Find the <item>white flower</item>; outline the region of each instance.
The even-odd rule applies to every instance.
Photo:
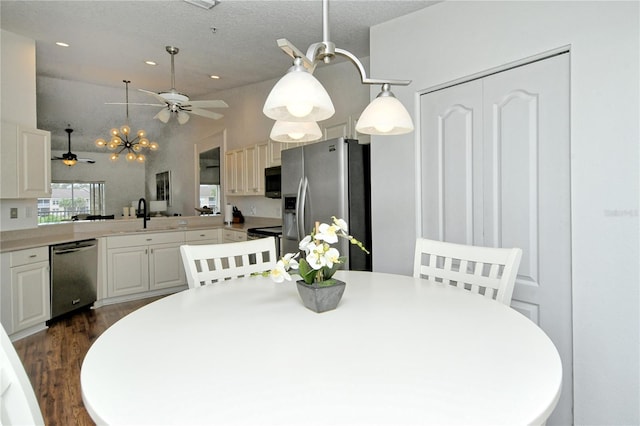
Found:
[[[299,255],[299,253],[287,253],[281,260],[287,272],[290,269],[298,269],[299,265],[296,259]]]
[[[308,247],[311,242],[312,244],[312,238],[310,235],[306,235],[300,242],[299,245],[299,250],[304,250],[307,254],[309,251]]]
[[[348,227],[347,223],[344,219],[340,219],[335,217],[331,218],[333,219],[334,224],[340,228],[344,233],[348,233]]]
[[[334,263],[340,263],[339,256],[340,258],[340,254],[338,250],[334,248],[329,248],[331,249],[327,250],[324,256],[326,262],[326,266],[330,268],[333,267]]]
[[[323,243],[317,245],[312,242],[307,245],[307,253],[306,260],[313,269],[317,270],[321,268],[326,265],[326,260],[324,256],[325,251]]]
[[[338,237],[336,231],[340,229],[335,225],[329,225],[324,223],[319,225],[318,232],[314,237],[319,240],[325,241],[330,244],[338,242]]]
[[[285,280],[291,281],[291,277],[285,268],[285,265],[283,261],[278,261],[275,268],[270,271],[270,276],[274,282],[282,282]]]

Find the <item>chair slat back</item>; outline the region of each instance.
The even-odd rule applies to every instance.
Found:
[[[44,420],[37,400],[33,388],[20,359],[4,328],[0,325],[0,423],[8,425],[45,425]]]
[[[414,277],[421,277],[449,285],[453,285],[498,301],[507,305],[511,303],[512,296],[518,269],[521,260],[522,250],[518,248],[500,248],[473,246],[438,241],[421,238],[417,238],[416,242],[414,262]]]
[[[220,244],[194,245],[184,245],[180,247],[184,267],[187,277],[189,288],[193,288],[208,284],[267,271],[275,267],[277,260],[276,255],[275,238],[269,237],[249,241]]]

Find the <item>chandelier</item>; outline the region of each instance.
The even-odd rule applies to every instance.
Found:
[[[347,57],[358,69],[362,84],[382,86],[381,91],[363,112],[356,126],[356,132],[374,135],[396,135],[408,133],[414,130],[413,122],[408,112],[390,90],[392,85],[405,86],[411,84],[410,80],[373,79],[368,77],[363,65],[357,57],[350,52],[336,47],[329,39],[328,10],[328,0],[323,0],[323,41],[309,45],[306,55],[286,39],[277,39],[278,46],[293,59],[293,65],[272,89],[265,102],[263,112],[266,116],[276,121],[270,135],[273,140],[284,142],[313,141],[321,138],[321,134],[316,122],[329,118],[336,112],[332,102],[323,86],[312,74],[319,62],[329,63],[336,55]]]
[[[126,123],[119,128],[113,128],[109,131],[111,139],[107,142],[104,138],[100,138],[95,141],[96,146],[101,148],[106,147],[114,152],[110,156],[110,160],[117,161],[121,153],[125,153],[126,160],[130,162],[135,161],[141,163],[145,163],[145,156],[141,151],[148,149],[155,152],[159,147],[157,142],[150,142],[146,135],[146,130],[139,129],[135,135],[131,133],[131,129],[129,125],[129,114],[128,85],[131,81],[123,80],[125,84],[126,96]]]

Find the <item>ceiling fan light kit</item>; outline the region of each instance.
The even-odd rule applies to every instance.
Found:
[[[78,158],[77,155],[71,152],[71,134],[74,130],[70,128],[66,128],[65,131],[68,135],[68,152],[61,155],[61,157],[53,157],[52,160],[60,160],[66,165],[70,167],[73,166],[79,162],[89,163],[92,164],[96,162],[91,159]]]
[[[129,139],[131,135],[131,129],[129,125],[128,96],[128,88],[129,80],[122,80],[125,84],[126,98],[126,123],[119,128],[112,128],[109,133],[111,137],[108,143],[105,139],[100,138],[95,141],[95,145],[100,148],[106,147],[114,152],[109,157],[111,161],[118,161],[120,154],[125,153],[125,159],[130,162],[144,163],[146,158],[141,152],[144,148],[154,151],[159,148],[157,142],[150,142],[148,138],[145,130],[141,129],[137,131],[132,139]]]
[[[328,0],[323,0],[323,41],[311,44],[305,54],[286,39],[277,39],[278,46],[287,54],[293,58],[293,65],[284,77],[279,80],[268,95],[263,110],[266,116],[275,120],[296,123],[325,120],[334,114],[333,104],[323,87],[321,92],[315,85],[322,85],[311,75],[319,62],[329,63],[337,54],[346,57],[359,69],[362,84],[382,84],[382,91],[363,112],[358,122],[357,132],[376,135],[394,135],[408,133],[414,130],[413,123],[409,114],[402,104],[393,95],[390,90],[390,85],[406,86],[410,84],[411,80],[385,80],[368,78],[363,65],[357,57],[348,51],[336,47],[329,39],[329,30],[328,21],[329,9]],[[291,139],[291,134],[305,133],[302,128],[296,129],[276,140],[282,142],[298,142]],[[383,98],[396,100],[388,100],[376,101]],[[328,101],[323,97],[325,93]],[[386,117],[381,122],[381,117]],[[281,132],[275,132],[276,136]]]

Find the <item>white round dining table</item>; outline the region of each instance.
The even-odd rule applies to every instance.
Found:
[[[557,350],[545,333],[526,317],[502,304],[454,287],[406,276],[371,272],[339,271],[335,277],[348,283],[338,309],[318,314],[303,307],[294,281],[281,283],[254,276],[186,290],[156,301],[122,318],[96,340],[86,355],[81,370],[82,397],[89,414],[97,424],[122,425],[394,425],[465,424],[515,425],[544,423],[556,405],[561,389],[562,366]]]

